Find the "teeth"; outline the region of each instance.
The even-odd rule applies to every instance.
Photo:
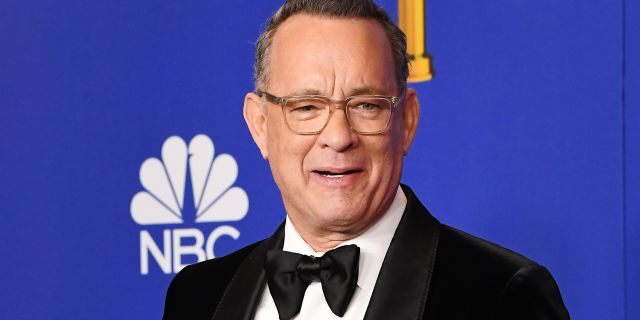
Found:
[[[341,174],[326,172],[321,172],[320,174],[326,177],[337,178],[345,176],[343,175],[345,174]]]
[[[354,173],[354,171],[335,172],[325,171],[315,171],[319,174],[325,177],[334,178],[338,178],[343,177],[348,174]]]

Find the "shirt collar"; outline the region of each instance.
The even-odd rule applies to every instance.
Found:
[[[358,281],[357,286],[371,295],[376,281],[389,246],[406,206],[407,200],[405,194],[399,186],[392,203],[386,213],[370,228],[362,234],[350,240],[344,242],[337,246],[356,244],[360,249],[360,255]],[[295,229],[288,216],[285,223],[285,237],[283,246],[283,250],[306,255],[321,256],[324,252],[315,252],[305,241]]]

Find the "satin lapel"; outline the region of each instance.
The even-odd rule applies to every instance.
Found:
[[[368,320],[409,319],[423,319],[424,310],[427,299],[440,231],[440,223],[428,213],[427,209],[421,204],[411,189],[406,186],[402,185],[403,190],[407,198],[407,206],[389,247],[379,275],[364,319]]]
[[[238,319],[251,320],[253,317],[266,283],[265,279],[264,262],[267,251],[273,249],[277,248],[281,249],[284,241],[284,224],[282,224],[272,237],[268,238],[256,247],[244,260],[225,291],[211,320],[219,320]]]

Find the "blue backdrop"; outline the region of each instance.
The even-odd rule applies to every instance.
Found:
[[[284,217],[279,193],[241,118],[243,95],[252,89],[251,73],[255,41],[267,17],[279,6],[279,1],[87,1],[5,0],[0,5],[0,201],[2,208],[0,228],[0,319],[158,319],[161,315],[166,287],[180,265],[211,254],[222,255],[268,236]],[[436,79],[416,85],[423,111],[417,139],[406,161],[404,178],[439,220],[520,252],[547,266],[555,276],[574,319],[640,319],[640,62],[640,0],[491,1],[451,0],[428,2],[428,47],[435,61]],[[142,163],[162,164],[178,173],[151,181],[141,171]],[[210,138],[221,176],[198,169],[187,159],[201,159],[200,168],[211,165]],[[163,144],[171,136],[179,154],[163,158]],[[176,223],[158,222],[161,210],[176,219]],[[379,1],[395,16],[397,1]],[[134,196],[143,193],[147,202],[134,205]],[[206,192],[196,187],[211,182]],[[207,220],[197,214],[210,210]]]

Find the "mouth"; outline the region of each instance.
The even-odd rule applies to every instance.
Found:
[[[335,169],[332,169],[328,170],[313,170],[312,172],[327,178],[331,178],[336,179],[351,175],[356,174],[362,171],[363,170],[357,169],[351,169],[345,170]]]

